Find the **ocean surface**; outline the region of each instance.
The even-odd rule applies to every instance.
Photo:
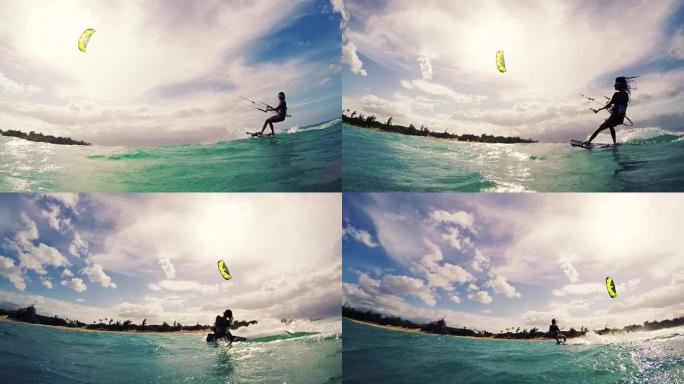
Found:
[[[620,383],[684,383],[684,327],[648,332],[638,332],[604,337],[591,333],[584,337],[568,340],[568,345],[556,345],[554,341],[497,340],[419,334],[388,330],[343,319],[344,342],[343,351],[344,383],[351,383],[501,383],[595,383],[599,384]]]
[[[132,192],[201,191],[205,192],[244,191],[274,192],[283,191],[339,191],[341,187],[341,124],[338,119],[322,124],[281,133],[273,137],[250,138],[216,143],[149,147],[66,146],[32,142],[16,138],[0,136],[0,191],[63,192]]]
[[[251,337],[245,342],[214,345],[203,341],[204,334],[163,334],[88,332],[6,321],[0,321],[0,381],[4,383],[58,384],[67,383],[197,383],[205,384],[222,383],[341,383],[342,367],[340,325],[339,319],[312,322],[297,322],[268,330],[252,326],[234,331],[236,335]]]
[[[618,147],[590,150],[557,143],[501,144],[471,143],[404,135],[354,127],[344,124],[342,134],[344,163],[342,173],[344,191],[437,191],[549,192],[674,191],[684,191],[684,132],[670,132],[659,129],[635,128],[618,130]],[[594,142],[611,143],[609,135],[600,134]]]

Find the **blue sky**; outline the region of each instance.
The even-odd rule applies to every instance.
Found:
[[[684,201],[676,195],[622,195],[583,194],[567,195],[477,194],[366,194],[348,193],[343,196],[343,292],[344,302],[362,309],[370,309],[419,321],[433,321],[444,316],[450,325],[497,331],[511,326],[547,328],[551,318],[559,319],[563,327],[612,327],[680,316],[684,308],[684,262],[678,240],[677,222],[684,211]],[[606,276],[612,276],[618,284],[618,299],[612,299],[607,295],[604,281]]]
[[[340,254],[340,196],[332,194],[301,195],[293,194],[62,194],[47,195],[5,194],[0,197],[0,307],[7,308],[36,304],[39,313],[88,321],[104,317],[140,322],[144,317],[150,322],[173,321],[210,323],[216,314],[229,307],[242,319],[273,319],[290,318],[317,319],[339,316],[341,259]],[[234,277],[231,281],[222,280],[216,266],[218,258],[226,261]]]
[[[293,1],[271,0],[248,2],[209,0],[188,6],[185,1],[80,1],[31,4],[20,1],[3,1],[0,8],[4,20],[0,29],[0,129],[32,130],[55,135],[66,135],[105,145],[148,145],[210,142],[244,137],[244,132],[256,130],[267,116],[238,97],[243,96],[276,105],[278,91],[286,92],[291,118],[277,125],[280,130],[309,125],[339,117],[341,92],[339,16],[328,1]],[[86,27],[96,29],[85,54],[76,49],[77,38]]]
[[[675,0],[654,2],[586,1],[582,0],[564,2],[528,1],[523,4],[504,1],[436,1],[427,3],[404,0],[373,2],[347,0],[337,5],[343,16],[343,107],[378,116],[381,121],[392,115],[395,123],[421,125],[457,133],[486,133],[531,137],[545,141],[563,142],[588,135],[606,118],[607,114],[595,115],[589,111],[590,102],[579,97],[579,93],[600,97],[612,94],[613,79],[617,76],[639,76],[628,113],[637,128],[652,128],[681,131],[684,127],[684,15],[684,4]],[[508,71],[503,74],[496,69],[494,57],[497,50],[504,50]]]

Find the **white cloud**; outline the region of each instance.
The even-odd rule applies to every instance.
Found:
[[[74,276],[72,272],[67,268],[65,268],[62,272],[61,276],[64,277],[70,277]]]
[[[41,88],[31,85],[24,84],[13,80],[9,78],[0,71],[0,90],[11,93],[16,94],[22,94],[29,95],[40,92]]]
[[[76,257],[80,257],[88,252],[88,242],[84,239],[80,233],[74,231],[72,243],[69,246],[69,252],[72,256]]]
[[[460,226],[464,228],[473,229],[474,220],[474,216],[468,212],[462,211],[455,211],[451,212],[443,210],[435,210],[430,213],[430,220],[436,223],[442,224],[446,223]]]
[[[358,57],[357,48],[355,44],[347,40],[343,40],[342,51],[342,63],[348,65],[352,73],[354,73],[363,76],[367,76],[367,71],[363,67],[363,61]]]
[[[417,60],[418,62],[421,74],[423,80],[430,80],[432,79],[433,71],[430,61],[429,57],[425,56],[419,56]]]
[[[330,0],[332,6],[334,11],[339,13],[341,17],[342,21],[342,26],[344,27],[346,22],[348,22],[350,18],[350,16],[348,12],[345,7],[344,0]]]
[[[48,222],[49,226],[56,230],[60,230],[60,219],[61,211],[59,206],[55,205],[49,205],[49,210],[42,212],[42,217]]]
[[[574,295],[586,295],[598,293],[604,293],[606,289],[604,285],[595,283],[582,283],[578,284],[570,284],[566,285],[559,289],[554,290],[553,293],[556,296],[563,296],[567,294]]]
[[[97,283],[104,287],[109,288],[117,288],[116,284],[112,282],[111,277],[106,274],[103,269],[102,266],[96,263],[94,263],[89,266],[86,266],[83,271],[89,278],[91,282]]]
[[[159,259],[159,264],[161,267],[167,279],[174,279],[176,276],[176,271],[174,266],[170,259],[165,257],[163,257]]]
[[[433,96],[447,97],[454,103],[464,104],[478,102],[486,100],[489,97],[482,95],[478,95],[464,94],[457,92],[446,86],[421,79],[415,79],[413,80],[401,80],[400,83],[403,87],[409,90],[417,90]]]
[[[49,289],[53,289],[53,285],[51,281],[47,280],[41,280],[41,283],[45,288]]]
[[[451,295],[449,298],[450,302],[451,300],[452,302],[457,304],[461,302],[460,298],[456,295]]]
[[[563,272],[571,283],[576,283],[579,281],[579,277],[578,273],[571,263],[567,261],[563,261],[562,263],[561,261],[560,267]]]
[[[78,278],[73,278],[69,280],[62,280],[61,285],[72,289],[77,292],[83,292],[87,290],[87,288],[82,279]]]
[[[341,62],[347,65],[352,73],[362,76],[367,76],[367,72],[363,67],[363,63],[358,54],[356,45],[347,38],[348,24],[350,17],[350,15],[346,8],[343,0],[330,0],[334,11],[339,13],[341,17],[341,23],[340,27],[342,36],[342,55]]]
[[[436,300],[429,288],[419,279],[406,276],[393,275],[389,274],[382,277],[382,287],[384,291],[392,294],[401,296],[406,295],[415,297],[419,299],[429,306],[435,306]]]
[[[515,288],[506,281],[505,277],[499,275],[489,281],[486,285],[495,290],[493,291],[499,294],[503,294],[508,297],[514,299],[521,298],[521,293],[517,292]]]
[[[184,280],[163,280],[153,284],[149,285],[149,288],[153,290],[158,290],[157,288],[174,292],[196,292],[204,294],[211,294],[215,293],[219,291],[219,285],[212,285],[202,284],[198,282],[194,281]]]
[[[14,286],[18,290],[22,291],[26,289],[26,283],[23,277],[19,268],[15,264],[14,260],[10,258],[0,255],[0,276],[7,278]]]
[[[460,250],[462,246],[461,232],[455,227],[446,227],[446,233],[442,234],[443,239],[447,241],[452,248]]]
[[[415,262],[411,265],[413,270],[427,279],[429,288],[441,288],[447,291],[454,291],[454,283],[464,283],[473,280],[473,276],[459,265],[443,262],[443,255],[441,249],[435,244],[428,240],[424,240],[426,245],[430,251],[422,257],[419,261]]]
[[[490,258],[477,248],[471,264],[472,268],[477,271],[482,272],[490,267]]]
[[[343,228],[343,236],[349,236],[357,241],[362,243],[368,247],[373,248],[378,246],[378,243],[375,242],[371,234],[366,230],[362,229],[358,229],[353,226],[349,223]]]
[[[379,288],[381,284],[381,282],[382,281],[371,278],[368,274],[362,272],[358,272],[358,282],[359,286],[367,290],[370,290]]]
[[[21,262],[21,268],[29,270],[33,270],[37,273],[43,275],[47,274],[46,266],[57,267],[66,266],[70,264],[68,260],[55,248],[46,245],[42,243],[32,247],[19,255]]]
[[[483,304],[488,304],[492,302],[493,300],[487,291],[476,291],[468,293],[468,299],[479,302]]]

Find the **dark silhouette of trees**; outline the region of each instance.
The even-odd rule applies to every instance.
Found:
[[[5,136],[11,137],[15,137],[31,141],[38,142],[44,142],[53,144],[66,145],[82,145],[87,146],[92,144],[83,141],[76,140],[66,137],[57,137],[50,135],[46,135],[32,131],[27,134],[23,132],[16,130],[8,130],[4,131],[0,130],[0,135]]]
[[[123,321],[104,318],[94,321],[90,324],[86,324],[77,320],[62,319],[57,316],[50,317],[37,314],[34,304],[27,307],[14,310],[6,310],[0,309],[0,315],[5,315],[10,319],[23,322],[55,326],[61,326],[73,328],[83,328],[92,330],[107,331],[141,331],[166,332],[187,331],[210,330],[213,325],[204,325],[198,324],[191,326],[183,326],[181,322],[174,321],[172,326],[165,322],[160,325],[148,324],[147,319],[143,319],[140,325],[136,325],[129,319]],[[231,329],[236,329],[259,323],[255,320],[247,321],[236,320],[231,325]]]
[[[534,143],[538,141],[531,139],[524,139],[517,137],[508,137],[483,134],[479,136],[468,134],[458,135],[448,133],[445,128],[444,132],[431,132],[427,126],[421,125],[419,130],[412,123],[407,127],[399,125],[392,125],[392,117],[388,118],[386,123],[377,122],[376,116],[372,115],[367,117],[361,113],[357,115],[357,111],[354,111],[348,116],[343,113],[342,118],[342,122],[352,125],[364,128],[372,128],[390,132],[398,133],[407,135],[422,136],[473,142],[496,143],[503,143],[507,144],[514,143]]]

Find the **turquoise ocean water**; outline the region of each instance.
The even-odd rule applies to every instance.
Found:
[[[233,333],[250,337],[249,341],[236,343],[231,346],[207,344],[202,338],[204,334],[155,334],[100,332],[87,332],[5,321],[0,321],[0,381],[4,383],[48,383],[52,384],[73,383],[281,383],[341,383],[342,366],[340,330],[340,323],[339,319],[298,325],[296,332],[274,331],[252,336],[243,328]]]
[[[209,192],[236,191],[339,191],[341,187],[341,143],[340,136],[341,126],[339,119],[313,126],[281,133],[273,137],[252,138],[214,143],[151,147],[65,146],[31,142],[15,138],[0,136],[0,191],[65,192],[180,191],[205,191]]]
[[[471,143],[396,134],[353,127],[345,124],[342,130],[344,162],[342,172],[344,191],[490,191],[512,192],[533,191],[543,192],[560,191],[570,192],[611,191],[684,191],[684,132],[677,133],[654,129],[623,129],[618,131],[619,147],[593,150],[572,147],[568,144],[546,143],[524,144],[497,144]],[[595,142],[611,142],[609,136],[600,135]]]
[[[570,339],[567,345],[556,346],[554,341],[494,340],[418,334],[382,329],[372,326],[355,323],[346,319],[343,323],[344,340],[343,351],[344,383],[489,383],[585,383],[589,384],[630,383],[684,383],[684,329],[679,328],[602,337],[593,333],[578,339]]]

